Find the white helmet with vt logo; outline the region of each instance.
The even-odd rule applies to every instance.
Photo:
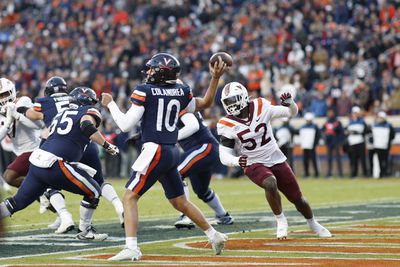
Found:
[[[248,106],[249,100],[247,89],[241,84],[237,82],[233,82],[226,84],[222,91],[221,100],[222,103],[225,110],[227,114],[231,115],[236,116],[240,114],[241,110]]]
[[[5,106],[8,102],[14,102],[16,98],[16,91],[15,86],[13,82],[5,78],[0,78],[0,105],[1,107]]]

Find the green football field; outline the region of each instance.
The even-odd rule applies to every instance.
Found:
[[[290,232],[288,240],[278,241],[274,238],[275,224],[274,218],[267,204],[262,190],[245,178],[216,180],[212,181],[212,188],[218,193],[223,204],[235,219],[233,226],[216,226],[217,229],[228,234],[230,238],[224,256],[215,256],[205,243],[206,239],[204,235],[198,228],[191,230],[177,230],[172,226],[178,215],[165,198],[160,184],[156,184],[139,202],[140,217],[139,242],[144,255],[143,260],[134,264],[150,266],[196,266],[204,264],[208,266],[230,266],[269,265],[286,266],[300,265],[343,266],[350,265],[355,260],[363,260],[363,266],[400,266],[399,256],[400,250],[400,180],[395,178],[387,179],[299,179],[303,193],[313,207],[316,218],[331,230],[334,235],[331,239],[318,239],[309,231],[304,219],[283,196],[284,210],[289,222]],[[91,242],[75,240],[75,234],[57,235],[46,227],[56,218],[50,211],[40,216],[38,203],[33,204],[6,221],[8,231],[5,237],[0,239],[0,265],[13,266],[92,266],[117,265],[104,260],[118,251],[124,246],[124,234],[111,204],[102,199],[94,217],[94,223],[98,230],[109,234],[108,240]],[[79,196],[66,193],[68,207],[74,217],[75,223],[79,223]],[[213,215],[208,206],[201,202],[192,193],[191,198],[205,213],[209,219],[213,221]],[[125,180],[111,180],[119,195],[123,196]],[[128,262],[120,262],[121,265],[132,264]]]

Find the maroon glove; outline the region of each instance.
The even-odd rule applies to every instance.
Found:
[[[291,105],[292,101],[292,97],[290,93],[286,92],[287,93],[282,93],[280,97],[281,103],[281,105],[288,107]]]
[[[243,155],[242,154],[239,158],[239,164],[241,168],[243,168],[247,167],[247,156]]]

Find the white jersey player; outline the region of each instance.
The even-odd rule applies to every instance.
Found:
[[[28,97],[24,96],[20,98],[16,98],[16,92],[14,83],[5,78],[0,78],[0,104],[2,112],[3,121],[0,127],[0,140],[4,139],[7,135],[11,138],[13,145],[13,152],[18,156],[7,168],[3,175],[6,182],[12,186],[19,187],[27,173],[29,169],[29,157],[33,150],[39,147],[40,141],[40,130],[44,125],[40,122],[33,122],[17,111],[18,108],[23,107],[33,107],[32,100]]]
[[[320,237],[331,237],[331,233],[314,219],[312,211],[309,205],[302,195],[294,174],[287,162],[285,155],[281,152],[273,135],[270,121],[275,118],[289,117],[297,115],[298,108],[288,92],[281,95],[282,106],[275,106],[265,99],[261,98],[249,101],[247,90],[241,83],[231,82],[223,88],[221,100],[224,108],[228,115],[219,120],[217,125],[218,133],[221,137],[220,143],[220,158],[222,163],[228,166],[239,166],[243,168],[246,175],[256,184],[265,190],[267,200],[277,220],[277,239],[287,239],[288,227],[287,221],[282,211],[281,199],[278,188],[307,220],[310,229]],[[239,156],[234,155],[235,145],[239,147]]]

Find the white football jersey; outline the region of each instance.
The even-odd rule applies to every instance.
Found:
[[[31,152],[40,146],[40,134],[41,130],[37,129],[33,129],[23,124],[19,121],[14,120],[9,131],[8,132],[8,136],[11,138],[13,146],[13,152],[18,156],[26,152]],[[16,107],[24,106],[29,107],[33,107],[32,101],[27,97],[22,97],[16,101]],[[1,115],[1,121],[5,121],[5,117]]]
[[[235,141],[240,150],[240,154],[247,156],[248,165],[256,163],[261,163],[269,167],[284,162],[286,158],[279,148],[274,136],[270,122],[272,118],[290,117],[290,110],[288,107],[271,105],[269,101],[263,98],[257,98],[249,103],[249,117],[246,121],[233,116],[226,116],[220,119],[217,125],[218,134]]]

